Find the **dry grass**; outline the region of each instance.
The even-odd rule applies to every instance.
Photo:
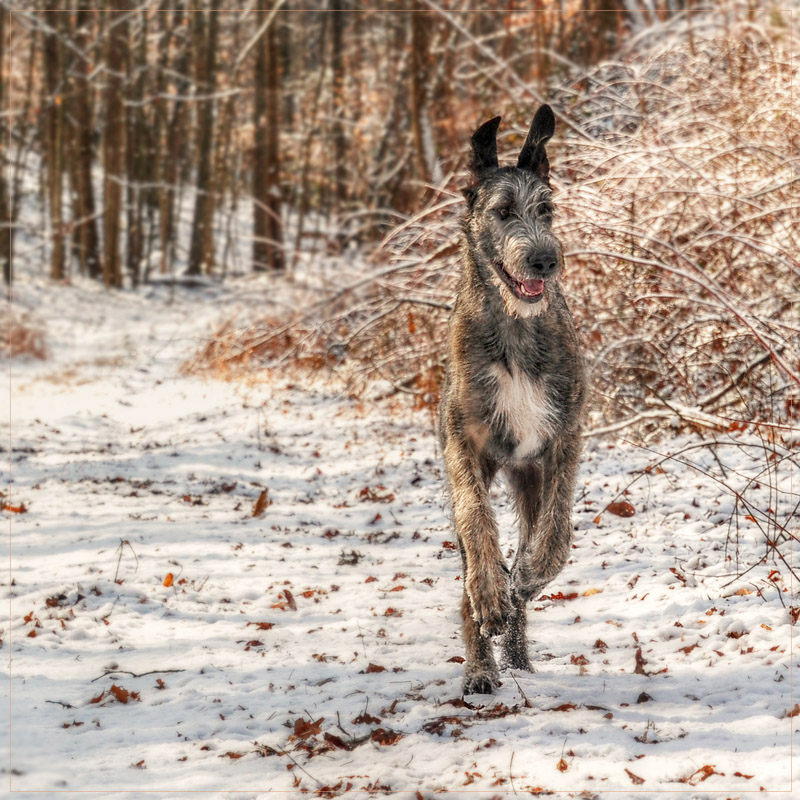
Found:
[[[4,319],[0,325],[0,352],[6,357],[29,357],[44,360],[47,356],[44,330],[33,322],[29,315],[16,315],[6,310],[3,315]]]
[[[634,425],[645,438],[668,425],[723,429],[757,419],[766,430],[779,431],[797,419],[800,358],[796,281],[800,273],[800,205],[800,131],[792,83],[798,79],[787,47],[796,47],[780,17],[773,15],[768,29],[728,21],[727,37],[703,40],[672,23],[668,35],[641,36],[619,60],[573,77],[554,93],[553,104],[563,115],[551,153],[558,211],[557,226],[567,253],[566,288],[588,352],[595,399],[592,421],[595,430],[612,432]],[[221,371],[251,365],[295,363],[334,374],[355,394],[409,393],[418,405],[435,405],[438,399],[447,316],[457,278],[460,199],[457,179],[432,194],[425,209],[394,229],[376,255],[371,276],[341,289],[297,318],[268,320],[242,331],[223,331],[196,362]],[[518,148],[531,108],[504,115],[517,122],[520,134],[500,141],[508,157]],[[702,19],[693,19],[694,31],[702,29]]]

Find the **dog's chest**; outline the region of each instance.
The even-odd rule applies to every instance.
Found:
[[[516,442],[513,455],[515,459],[523,459],[538,454],[554,432],[555,412],[550,402],[542,381],[530,377],[518,369],[510,373],[504,365],[496,364],[492,366],[492,373],[496,383],[496,390],[492,420],[495,424],[499,423]]]

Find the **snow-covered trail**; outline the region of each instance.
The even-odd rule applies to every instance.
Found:
[[[640,798],[669,788],[700,796],[791,789],[790,738],[800,719],[794,712],[789,574],[771,563],[735,581],[736,563],[757,560],[765,545],[741,518],[736,545],[729,524],[734,499],[698,471],[668,461],[633,482],[624,498],[637,512],[627,519],[603,511],[655,456],[625,445],[589,442],[575,507],[576,534],[572,561],[529,613],[535,673],[505,674],[498,695],[462,697],[458,614],[460,563],[444,509],[441,470],[429,415],[400,408],[366,408],[294,376],[262,383],[226,383],[179,375],[178,368],[216,317],[242,299],[219,289],[179,292],[171,304],[164,288],[110,295],[86,285],[54,287],[28,280],[15,289],[14,303],[46,321],[50,355],[46,361],[14,360],[11,373],[11,505],[24,504],[26,513],[9,513],[11,577],[1,583],[11,615],[0,612],[2,647],[11,659],[10,788],[36,792],[200,791],[335,796],[352,791],[430,797],[436,791],[503,793],[624,791]],[[721,452],[735,474],[757,473],[762,453],[742,436]],[[513,520],[497,487],[501,526],[513,547]],[[700,447],[686,456],[701,467],[713,465],[712,453]],[[673,452],[691,443],[682,439],[659,447]],[[262,515],[253,510],[264,491],[267,504]]]

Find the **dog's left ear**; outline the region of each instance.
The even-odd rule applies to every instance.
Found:
[[[545,143],[553,136],[555,129],[555,118],[550,105],[544,104],[539,108],[534,116],[524,144],[520,153],[517,164],[517,168],[535,172],[544,182],[549,183],[549,164],[545,149]]]
[[[472,136],[471,140],[472,150],[472,157],[470,167],[474,177],[479,178],[486,173],[498,168],[496,135],[502,117],[497,116],[481,125]]]

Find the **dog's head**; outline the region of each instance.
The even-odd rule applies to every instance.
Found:
[[[551,229],[553,210],[549,180],[549,164],[544,146],[554,133],[555,119],[551,107],[543,104],[535,114],[515,167],[500,167],[498,163],[496,137],[500,116],[480,125],[472,137],[471,171],[475,182],[464,191],[468,206],[465,225],[471,248],[475,249],[478,262],[490,265],[489,276],[502,297],[508,312],[517,316],[530,317],[544,311],[548,304],[548,283],[556,278],[562,267],[561,248]]]

